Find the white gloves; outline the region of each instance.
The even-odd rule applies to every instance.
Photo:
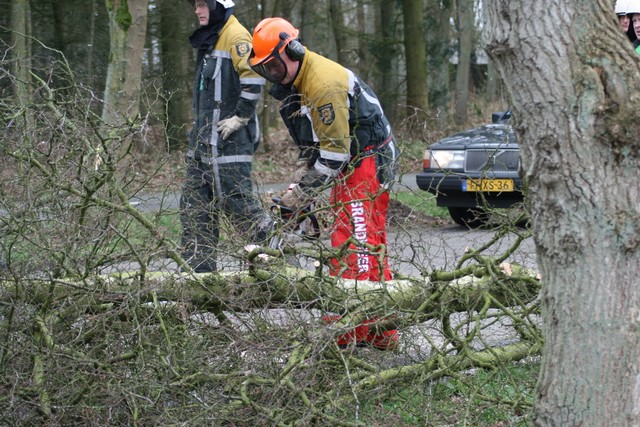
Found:
[[[218,121],[218,132],[220,132],[222,139],[226,140],[229,136],[243,127],[247,125],[249,118],[243,118],[236,116],[232,116],[232,117]]]
[[[296,212],[302,210],[309,202],[309,198],[298,184],[290,184],[288,191],[284,193],[281,197],[281,204],[291,209]]]

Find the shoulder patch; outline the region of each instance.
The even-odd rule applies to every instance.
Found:
[[[240,42],[242,43],[238,43],[235,45],[238,56],[243,57],[250,52],[250,46],[248,42]]]
[[[328,125],[332,124],[334,122],[335,118],[335,114],[333,106],[331,103],[318,107],[318,111],[320,119],[321,120],[323,124]]]

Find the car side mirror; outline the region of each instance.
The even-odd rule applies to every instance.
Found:
[[[511,118],[511,112],[512,111],[508,110],[504,112],[496,112],[492,113],[492,123],[503,123],[507,121]]]

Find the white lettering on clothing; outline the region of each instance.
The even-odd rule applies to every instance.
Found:
[[[370,271],[370,266],[369,253],[368,249],[364,246],[367,242],[368,238],[367,227],[363,203],[361,202],[354,202],[350,204],[351,216],[354,227],[353,237],[363,246],[357,253],[357,258],[358,272],[361,273]]]

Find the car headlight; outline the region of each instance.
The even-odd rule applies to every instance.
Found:
[[[464,167],[465,151],[461,150],[428,150],[425,154],[424,164],[425,168],[442,169],[463,169]]]

